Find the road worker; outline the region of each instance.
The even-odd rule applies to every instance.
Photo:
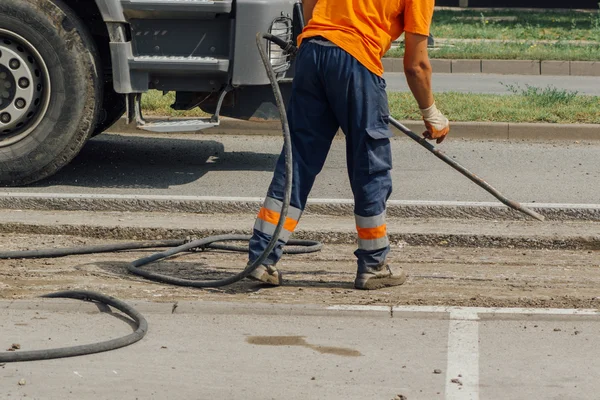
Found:
[[[427,46],[435,0],[303,0],[304,14],[307,25],[298,39],[299,49],[288,114],[293,150],[293,188],[288,216],[276,247],[263,264],[254,271],[250,278],[274,285],[281,284],[282,273],[274,267],[282,255],[283,248],[297,225],[316,177],[322,169],[334,137],[340,127],[345,135],[348,174],[354,197],[354,209],[358,240],[358,248],[355,253],[358,265],[354,286],[358,289],[376,289],[404,284],[406,273],[398,266],[391,266],[385,261],[390,249],[386,226],[386,202],[392,191],[391,169],[392,163],[390,139],[393,135],[389,127],[389,110],[381,57],[390,49],[391,43],[405,33],[404,69],[409,87],[419,107],[425,123],[424,137],[441,143],[449,132],[449,121],[436,107],[431,88],[431,70]],[[256,260],[268,245],[280,216],[285,182],[284,156],[282,151],[264,203],[257,217],[249,249],[249,262]]]

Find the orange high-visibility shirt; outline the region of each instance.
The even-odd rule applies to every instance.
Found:
[[[372,72],[380,76],[384,73],[381,59],[391,46],[392,41],[396,40],[403,32],[408,32],[428,36],[434,9],[434,0],[318,0],[313,12],[313,16],[298,39],[298,46],[304,39],[316,36],[322,36],[355,57],[359,62]]]

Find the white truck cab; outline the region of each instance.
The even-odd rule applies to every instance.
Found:
[[[292,0],[1,0],[0,5],[0,186],[26,185],[52,175],[75,157],[89,138],[102,132],[125,115],[130,123],[136,123],[140,128],[155,132],[196,131],[216,126],[221,115],[244,119],[267,120],[279,118],[267,77],[255,45],[256,32],[268,32],[290,41],[298,35],[302,25],[302,3]],[[152,89],[176,93],[176,100],[172,107],[177,110],[187,110],[197,107],[212,114],[210,118],[149,123],[144,120],[140,106],[142,94]],[[271,62],[281,81],[283,91],[287,94],[291,78],[291,59],[278,48],[267,44]]]

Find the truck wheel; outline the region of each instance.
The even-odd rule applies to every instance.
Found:
[[[126,100],[125,95],[114,92],[113,81],[105,82],[104,89],[104,94],[103,101],[95,129],[92,136],[96,136],[102,133],[111,127],[123,116],[126,111]]]
[[[97,50],[88,32],[73,12],[60,0],[0,0],[0,186],[17,186],[34,182],[52,175],[75,157],[90,136],[96,125],[102,91]]]

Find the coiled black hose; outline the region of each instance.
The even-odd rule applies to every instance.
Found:
[[[281,119],[284,142],[286,177],[283,204],[279,220],[272,238],[262,255],[252,263],[248,264],[242,272],[224,279],[203,281],[183,279],[145,271],[141,267],[176,254],[197,249],[203,250],[208,248],[240,252],[246,252],[247,248],[223,244],[221,242],[236,241],[247,241],[251,237],[243,235],[221,235],[193,241],[183,240],[170,240],[139,242],[69,248],[0,253],[0,259],[48,258],[74,255],[177,246],[166,251],[136,260],[128,265],[128,271],[146,278],[175,285],[197,287],[219,287],[231,284],[245,278],[264,262],[276,245],[288,212],[292,188],[292,150],[291,139],[284,102],[276,77],[263,46],[262,40],[266,39],[275,43],[291,54],[295,54],[297,50],[294,45],[270,34],[258,33],[256,37],[256,43],[274,92]],[[14,362],[55,359],[97,353],[117,349],[135,343],[144,337],[148,329],[146,319],[131,306],[115,298],[98,293],[87,291],[65,291],[41,296],[49,298],[69,298],[87,301],[94,301],[114,307],[132,318],[136,325],[136,330],[131,334],[121,338],[93,344],[54,349],[19,352],[0,352],[0,362]],[[286,254],[296,254],[316,252],[322,248],[322,244],[316,241],[300,240],[290,240],[287,245],[299,247],[285,249]]]
[[[139,259],[129,264],[127,268],[130,273],[153,280],[180,286],[188,286],[201,288],[226,286],[245,278],[264,262],[276,245],[288,212],[292,188],[292,150],[291,139],[283,97],[278,84],[276,75],[272,68],[263,45],[265,39],[273,42],[292,55],[296,55],[297,49],[293,44],[271,34],[265,33],[258,33],[256,37],[256,44],[269,79],[271,84],[280,116],[284,140],[285,166],[286,175],[283,204],[279,220],[272,238],[265,250],[258,259],[246,266],[240,273],[224,279],[203,281],[183,279],[146,271],[141,269],[141,267],[177,254],[197,249],[217,249],[229,251],[246,252],[247,248],[223,244],[221,242],[238,241],[248,241],[251,237],[243,235],[225,235],[208,237],[203,239],[190,241],[184,240],[165,240],[114,244],[57,249],[46,249],[18,252],[8,252],[0,253],[0,259],[46,258],[140,249],[170,247],[169,250]],[[300,254],[320,251],[323,245],[319,242],[307,240],[290,240],[288,245],[297,247],[283,250],[288,254]]]
[[[287,215],[291,197],[293,172],[292,161],[292,150],[291,137],[283,98],[278,84],[276,75],[270,63],[262,43],[264,39],[272,41],[287,51],[295,53],[296,47],[271,34],[257,33],[256,38],[256,44],[272,87],[276,102],[280,115],[284,140],[285,166],[285,186],[282,210],[274,233],[268,245],[260,257],[253,262],[248,264],[244,270],[233,276],[224,279],[203,281],[178,278],[142,270],[141,267],[176,254],[196,248],[202,248],[217,242],[241,240],[246,240],[246,237],[235,235],[226,235],[207,238],[187,243],[175,248],[137,260],[127,266],[128,272],[153,280],[176,285],[202,288],[209,287],[220,287],[229,285],[247,277],[264,262],[276,245]],[[313,249],[309,251],[319,251],[321,246],[318,242],[306,241],[308,242],[295,242],[301,245],[307,245]]]
[[[120,251],[142,249],[169,247],[178,246],[186,242],[183,240],[156,240],[158,241],[136,242],[86,246],[52,249],[43,249],[23,251],[0,252],[0,259],[25,259],[52,258],[63,257],[72,255],[95,254]]]
[[[148,325],[146,320],[137,310],[125,303],[115,298],[101,294],[89,291],[65,291],[41,296],[47,298],[68,298],[86,301],[92,301],[111,306],[127,315],[134,321],[136,328],[134,332],[124,337],[98,343],[53,349],[17,352],[0,352],[0,363],[45,360],[78,356],[103,352],[118,349],[135,343],[143,338],[146,334],[148,330]]]

